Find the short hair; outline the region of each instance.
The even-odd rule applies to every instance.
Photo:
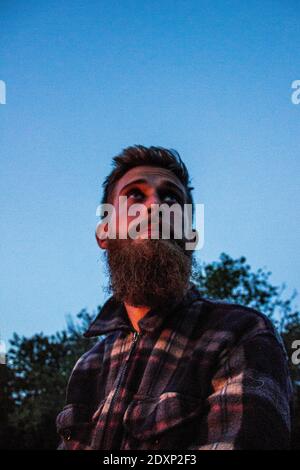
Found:
[[[110,174],[106,177],[103,186],[103,191],[102,204],[110,202],[113,195],[114,188],[118,180],[131,169],[138,166],[152,166],[164,168],[170,171],[178,178],[185,188],[187,197],[187,203],[192,204],[192,212],[194,212],[194,206],[193,197],[191,192],[194,188],[190,186],[190,179],[188,171],[178,152],[173,149],[168,149],[157,146],[146,147],[141,145],[135,145],[126,148],[119,154],[113,158],[113,169]]]

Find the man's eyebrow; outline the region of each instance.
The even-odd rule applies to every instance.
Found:
[[[177,184],[172,182],[173,181],[167,180],[163,180],[161,184],[159,186],[159,190],[161,187],[166,188],[171,188],[175,190],[180,193],[182,197],[185,197],[185,193],[184,192]]]
[[[147,180],[143,179],[139,179],[131,181],[121,188],[120,192],[122,192],[128,188],[128,187],[133,185],[134,184],[147,184],[148,182]]]
[[[180,186],[173,182],[169,180],[161,180],[163,181],[159,184],[158,189],[160,189],[165,187],[169,187],[176,190],[176,191],[180,192],[183,198],[185,197],[185,193],[183,191],[180,187]],[[124,186],[120,191],[121,192],[125,191],[127,188],[135,184],[151,184],[147,180],[143,178],[141,178],[131,181]]]

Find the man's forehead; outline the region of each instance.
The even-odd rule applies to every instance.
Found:
[[[117,194],[124,186],[134,182],[136,180],[143,179],[152,184],[158,183],[161,180],[166,180],[170,181],[174,183],[178,186],[185,192],[185,188],[184,186],[176,175],[171,171],[167,169],[159,167],[142,165],[144,166],[138,166],[131,169],[123,175],[117,183],[115,189],[115,194]]]

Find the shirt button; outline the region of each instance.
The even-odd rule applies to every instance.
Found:
[[[69,429],[65,429],[63,432],[63,438],[68,441],[71,439],[71,430]]]
[[[154,445],[158,445],[159,444],[159,440],[157,438],[154,443],[156,444]]]

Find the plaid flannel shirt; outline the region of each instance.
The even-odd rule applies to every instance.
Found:
[[[259,449],[288,449],[290,440],[292,389],[288,368],[287,355],[281,339],[266,316],[254,309],[231,303],[210,300],[200,296],[192,282],[184,300],[171,309],[150,310],[139,322],[140,334],[134,330],[123,305],[111,297],[103,306],[100,313],[85,334],[86,337],[100,336],[99,342],[78,360],[71,374],[67,388],[66,405],[56,418],[57,430],[61,437],[58,449],[75,450],[137,450],[141,449],[154,450]]]

